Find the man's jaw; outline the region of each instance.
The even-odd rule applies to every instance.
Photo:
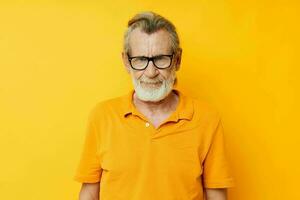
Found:
[[[165,80],[161,80],[157,79],[157,80],[146,79],[143,77],[136,79],[132,74],[133,84],[134,82],[134,87],[138,96],[141,100],[147,101],[151,101],[155,102],[160,100],[164,98],[171,92],[174,85],[174,80],[176,77],[176,75],[173,71],[174,75],[173,73],[170,78]],[[155,84],[150,84],[153,83]]]
[[[140,80],[140,85],[144,88],[151,88],[149,89],[153,88],[157,88],[162,85],[162,81],[155,82],[141,81]]]

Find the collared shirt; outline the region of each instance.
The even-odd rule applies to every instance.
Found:
[[[234,187],[234,180],[226,155],[224,132],[219,112],[207,102],[187,96],[174,87],[173,91],[180,97],[175,111],[156,128],[148,120],[133,104],[133,88],[125,95],[105,100],[97,103],[90,112],[81,157],[74,178],[77,182],[86,183],[100,182],[100,200],[204,200],[203,188],[221,188]]]

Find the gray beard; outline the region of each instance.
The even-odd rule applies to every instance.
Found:
[[[159,88],[150,88],[152,87],[147,88],[143,87],[140,82],[140,80],[135,79],[133,75],[132,76],[133,83],[137,97],[141,100],[146,101],[156,102],[161,100],[168,96],[171,91],[172,91],[176,76],[176,74],[174,70],[171,75],[168,80],[163,80]],[[151,82],[156,82],[152,80]]]

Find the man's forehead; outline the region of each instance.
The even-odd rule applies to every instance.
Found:
[[[155,32],[151,33],[150,34],[140,30],[141,29],[137,28],[132,31],[130,35],[129,46],[130,44],[131,53],[170,53],[171,49],[171,39],[169,33],[165,30],[162,29]]]

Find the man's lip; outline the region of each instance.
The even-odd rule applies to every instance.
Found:
[[[150,84],[158,84],[162,82],[147,82],[141,81],[141,83]]]

